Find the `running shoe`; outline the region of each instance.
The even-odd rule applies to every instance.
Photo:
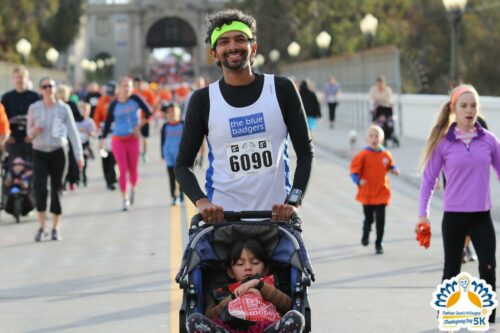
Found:
[[[128,211],[130,204],[131,203],[127,200],[123,200],[122,205],[122,211]]]
[[[382,245],[376,245],[376,254],[383,254],[384,252]]]
[[[369,242],[369,233],[367,232],[363,232],[362,238],[361,240],[361,244],[364,246],[368,246]]]
[[[62,240],[62,238],[61,234],[58,229],[52,229],[51,236],[51,240],[57,241]]]
[[[43,228],[39,228],[34,239],[36,242],[40,242],[42,239],[44,233],[44,229]]]

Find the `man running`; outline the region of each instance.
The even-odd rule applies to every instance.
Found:
[[[191,98],[188,106],[184,130],[175,171],[181,187],[198,208],[205,222],[222,222],[224,210],[273,210],[273,220],[287,220],[300,204],[309,180],[313,157],[313,145],[308,131],[305,113],[298,93],[292,82],[286,78],[253,72],[251,67],[257,50],[255,18],[236,10],[222,10],[209,16],[206,42],[211,46],[211,54],[216,64],[222,68],[223,78],[207,87],[196,91]],[[206,176],[206,194],[202,191],[192,170],[198,150],[206,135],[209,149],[209,164]],[[287,139],[289,133],[297,158],[297,163],[292,187],[290,180],[290,171]]]

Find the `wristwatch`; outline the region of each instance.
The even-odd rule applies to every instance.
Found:
[[[290,192],[287,198],[285,203],[289,204],[290,205],[295,206],[297,207],[301,205],[302,201],[302,199],[303,191],[299,189],[295,188],[293,188]]]

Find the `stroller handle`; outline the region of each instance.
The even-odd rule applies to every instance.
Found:
[[[224,222],[228,222],[239,221],[243,219],[272,219],[272,211],[242,211],[238,212],[234,211],[224,211]],[[199,227],[199,222],[203,221],[203,217],[201,213],[197,213],[199,214],[194,215],[191,220],[190,229],[195,229]],[[291,217],[291,224],[299,228],[301,224],[301,219],[298,214],[294,212]]]

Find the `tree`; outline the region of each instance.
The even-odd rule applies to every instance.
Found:
[[[286,56],[286,46],[295,39],[301,46],[300,60],[319,57],[319,51],[315,43],[315,36],[323,29],[331,34],[332,42],[328,51],[332,55],[348,55],[366,48],[367,44],[359,29],[359,22],[365,14],[370,13],[379,19],[379,25],[372,46],[395,45],[400,49],[403,84],[403,91],[413,93],[420,92],[447,93],[450,85],[449,75],[450,57],[450,27],[445,10],[441,1],[429,0],[294,0],[233,0],[228,3],[228,7],[240,9],[253,15],[257,20],[259,49],[265,54],[274,47]],[[483,94],[500,94],[500,71],[491,70],[492,64],[496,63],[500,49],[500,34],[496,33],[500,28],[500,0],[475,0],[469,2],[460,30],[459,67],[462,81],[472,83]]]
[[[72,43],[78,35],[80,27],[80,19],[83,14],[83,0],[60,0],[59,7],[55,15],[51,16],[46,26],[42,27],[42,37],[55,48],[60,51],[65,51]]]
[[[28,40],[32,46],[32,52],[29,59],[29,64],[33,65],[46,63],[45,54],[46,50],[50,47],[54,47],[60,51],[64,51],[72,42],[77,36],[80,17],[83,13],[82,0],[2,0],[2,6],[0,6],[0,60],[20,62],[22,57],[16,52],[15,45],[19,39],[24,38]]]

